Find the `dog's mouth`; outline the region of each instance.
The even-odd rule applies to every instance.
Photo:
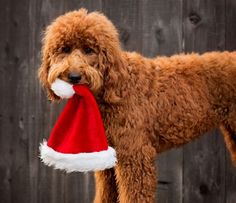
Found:
[[[67,82],[72,85],[85,85],[89,87],[91,86],[89,82],[87,80],[83,79],[79,80],[81,81],[72,81],[68,80],[64,82]]]
[[[95,95],[97,91],[98,90],[94,87],[93,83],[89,82],[85,77],[80,77],[82,78],[78,81],[69,79],[68,77],[59,76],[51,85],[51,89],[54,93],[55,94],[62,99],[67,99],[73,96],[74,92],[73,87],[75,85],[86,85]]]
[[[92,93],[96,95],[99,91],[103,83],[102,74],[93,68],[88,68],[86,69],[82,70],[84,71],[72,72],[64,71],[60,73],[56,72],[59,70],[57,69],[51,69],[51,71],[49,74],[48,78],[48,82],[52,85],[54,82],[59,80],[67,84],[72,87],[74,85],[85,85],[90,89]],[[60,96],[56,94],[56,95],[60,97]],[[58,87],[57,90],[59,89]]]
[[[62,75],[59,75],[58,79],[61,80],[62,80],[72,85],[85,85],[89,87],[91,86],[90,82],[87,80],[86,79],[84,76],[78,75],[80,76],[74,75],[70,76],[70,77]]]
[[[57,78],[51,85],[51,89],[54,93],[56,95],[62,99],[68,99],[72,97],[75,93],[74,87],[72,86],[77,85],[86,85],[95,95],[96,93],[96,91],[95,93],[92,85],[91,85],[86,81],[81,80],[78,82],[77,83],[71,82],[66,81],[59,78]]]

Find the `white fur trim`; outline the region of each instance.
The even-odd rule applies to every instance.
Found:
[[[114,149],[112,147],[108,147],[108,149],[103,151],[97,152],[86,153],[70,154],[66,154],[58,152],[57,152],[48,146],[46,141],[44,140],[42,144],[41,142],[40,149],[40,157],[42,161],[43,162],[47,165],[49,166],[53,166],[55,169],[59,169],[64,170],[67,172],[73,172],[77,171],[81,172],[96,171],[102,170],[114,167],[117,161],[116,157],[116,153]]]
[[[52,83],[51,88],[55,94],[63,99],[67,99],[72,97],[73,96],[75,92],[72,85],[60,79],[57,79]]]

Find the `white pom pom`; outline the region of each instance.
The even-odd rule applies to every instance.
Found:
[[[72,85],[60,79],[56,79],[55,82],[52,83],[51,88],[52,90],[55,94],[63,99],[67,99],[72,97],[73,96],[75,92]]]

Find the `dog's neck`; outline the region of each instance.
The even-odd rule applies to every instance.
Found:
[[[140,78],[149,78],[151,77],[148,71],[147,72],[143,71],[138,71],[148,67],[152,67],[151,60],[142,56],[135,52],[122,52],[121,57],[119,60],[119,67],[109,67],[107,75],[105,74],[104,84],[100,92],[97,96],[97,102],[101,105],[122,105],[126,100],[128,96],[133,90],[134,86],[130,85],[130,81],[136,81],[136,84],[141,83],[137,86],[141,87],[143,84]]]
[[[104,78],[104,83],[99,93],[96,97],[97,101],[100,105],[108,105],[121,104],[125,97],[125,84],[126,86],[130,77],[128,70],[128,62],[124,53],[115,65],[108,68]]]

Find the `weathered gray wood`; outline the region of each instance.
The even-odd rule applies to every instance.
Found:
[[[5,144],[1,144],[0,151],[1,158],[0,159],[0,194],[2,201],[7,203],[11,202],[12,197],[11,196],[11,183],[12,179],[11,174],[11,162],[12,164],[11,155],[11,136],[9,136],[11,126],[10,119],[10,114],[9,116],[11,110],[7,103],[11,101],[12,93],[6,87],[7,77],[9,80],[9,69],[8,71],[9,61],[8,62],[9,56],[10,46],[9,39],[9,25],[4,29],[0,29],[0,44],[0,51],[1,49],[0,58],[0,93],[2,96],[0,104],[0,142]],[[5,9],[1,9],[0,16],[0,26],[1,28],[5,26],[10,23],[10,2],[6,0],[1,2],[5,5]]]
[[[97,1],[91,0],[82,1],[80,0],[81,1],[75,0],[71,0],[69,1],[65,1],[64,10],[67,11],[71,11],[76,10],[81,8],[85,8],[86,9],[90,12],[95,11],[102,11],[102,0],[95,0]]]
[[[221,134],[217,129],[205,135],[201,138],[190,144],[184,148],[184,179],[183,202],[220,202],[218,203],[225,202],[225,164],[224,154],[225,155],[224,141]]]
[[[147,1],[142,1],[141,8],[138,15],[142,16],[141,22],[142,22],[141,30],[140,34],[142,43],[142,53],[147,56],[151,57],[163,55],[169,55],[176,54],[182,51],[182,0],[178,0],[174,1],[170,0],[162,1],[151,0]],[[182,148],[177,150],[173,150],[169,152],[161,154],[158,158],[157,168],[158,178],[159,179],[158,190],[157,196],[158,202],[171,202],[175,203],[182,202],[182,157],[183,159]]]
[[[183,0],[183,7],[184,11],[183,20],[183,47],[186,52],[191,52],[193,51],[202,53],[203,52],[215,50],[221,50],[225,49],[225,0],[192,0],[194,1]]]
[[[4,9],[2,9],[3,15],[1,12],[1,49],[2,55],[0,65],[1,63],[1,101],[0,105],[1,113],[1,162],[0,164],[2,177],[1,182],[6,189],[1,196],[1,200],[8,202],[29,202],[29,181],[28,156],[28,136],[26,132],[27,118],[27,110],[28,98],[27,100],[28,93],[24,91],[27,87],[28,53],[28,49],[29,28],[28,23],[27,8],[29,4],[28,0],[24,0],[21,2],[4,1]]]
[[[141,36],[142,46],[142,51],[146,56],[153,57],[163,55],[171,55],[176,54],[182,52],[182,10],[182,0],[176,0],[174,1],[170,0],[160,1],[152,0],[147,1],[142,1],[141,8],[138,15],[142,16],[142,22],[141,33],[139,33],[142,37]]]
[[[218,202],[220,203],[225,202],[225,147],[222,136],[219,131],[214,131],[197,141],[188,145],[184,149],[184,190],[183,199],[185,203],[194,202]],[[225,4],[224,0],[194,0],[192,1],[184,0],[184,13],[183,17],[184,27],[184,45],[186,53],[194,51],[199,52],[203,52],[213,50],[220,50],[224,49],[225,39]]]
[[[108,16],[109,20],[110,18],[114,24],[119,31],[121,41],[123,46],[125,50],[132,51],[141,51],[142,42],[141,41],[141,35],[140,33],[142,32],[141,27],[141,20],[142,16],[140,15],[141,9],[140,11],[141,7],[140,1],[132,0],[129,1],[125,0],[117,1],[103,0],[102,3],[104,13]]]
[[[232,0],[226,0],[226,12],[227,10],[226,19],[226,49],[229,50],[235,51],[236,49],[236,1]],[[228,152],[226,154],[226,202],[229,203],[235,203],[236,201],[236,167],[233,166]]]
[[[64,202],[64,194],[65,189],[64,182],[65,182],[64,173],[49,168],[42,164],[38,158],[39,152],[39,143],[42,142],[43,138],[47,138],[54,123],[60,111],[61,106],[50,104],[47,99],[39,84],[37,76],[37,72],[40,62],[40,55],[42,34],[47,24],[57,16],[63,13],[64,1],[30,1],[30,11],[29,15],[30,23],[29,53],[28,81],[29,85],[27,90],[29,93],[29,104],[27,105],[28,111],[28,123],[29,145],[28,147],[29,155],[30,183],[30,202],[52,202],[57,203]]]

